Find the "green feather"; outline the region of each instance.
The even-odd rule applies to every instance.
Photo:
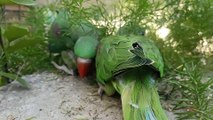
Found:
[[[163,68],[164,66],[162,57],[158,49],[155,45],[153,41],[145,37],[141,36],[135,36],[131,35],[133,36],[110,36],[101,40],[100,43],[99,48],[97,52],[96,62],[96,66],[98,70],[97,73],[97,79],[99,82],[104,83],[111,79],[116,73],[119,73],[123,68],[128,69],[142,66],[143,65],[147,63],[141,64],[144,60],[148,61],[149,60],[153,61],[151,66],[157,70],[160,74],[160,76],[163,76]],[[143,48],[143,52],[139,55],[131,51],[135,48],[133,48],[132,44],[134,43],[136,42]]]
[[[60,37],[67,34],[67,32],[70,32],[70,25],[68,21],[68,19],[69,13],[67,11],[63,10],[62,10],[58,12],[58,14],[52,24],[51,27],[49,34],[51,34],[48,36],[59,37]]]
[[[72,51],[62,51],[61,54],[62,59],[64,63],[69,67],[67,68],[76,69],[77,68],[74,54]]]
[[[55,52],[55,53],[70,49],[70,50],[74,50],[74,48],[76,41],[80,39],[83,36],[90,36],[96,39],[100,38],[102,34],[101,29],[99,29],[94,25],[88,21],[84,20],[82,20],[75,24],[73,22],[72,26],[68,21],[70,20],[68,18],[69,14],[67,11],[63,10],[61,10],[53,22],[51,26],[51,28],[49,32],[49,48],[50,52]],[[85,53],[91,53],[91,51],[87,52]],[[86,56],[84,57],[88,57],[90,56]],[[94,43],[95,45],[97,44],[95,43]],[[81,44],[83,44],[82,42]],[[86,48],[88,48],[87,46]],[[82,54],[81,52],[80,54]]]
[[[88,59],[90,58],[94,58],[96,54],[96,48],[98,44],[98,42],[96,38],[89,36],[83,36],[85,37],[80,37],[77,41],[74,47],[74,51],[75,55],[79,57]]]
[[[89,21],[83,20],[81,21],[79,21],[81,22],[73,25],[72,26],[71,35],[73,38],[74,39],[78,39],[82,36],[92,36],[96,38],[97,38],[96,29],[97,29],[95,25],[91,24]]]
[[[97,77],[97,81],[104,86],[106,86],[105,90],[106,92],[115,90],[121,94],[123,114],[125,120],[168,120],[160,104],[158,93],[154,83],[154,79],[155,73],[159,73],[160,77],[163,75],[163,60],[159,51],[152,40],[142,36],[137,36],[132,35],[128,36],[110,36],[101,40],[97,51],[96,60],[96,65],[97,71],[96,75]],[[114,88],[108,86],[113,83]]]
[[[150,68],[144,67],[136,69],[133,69],[115,78],[117,79],[113,81],[112,82],[115,88],[121,95],[123,115],[124,116],[124,120],[168,120],[164,111],[161,106],[158,93],[156,87],[154,83],[154,79],[152,76],[152,70],[150,73]]]
[[[49,42],[48,47],[50,52],[53,53],[59,53],[64,50],[68,50],[67,49],[65,46],[65,44],[66,40],[63,38],[60,39],[52,38],[48,40],[50,41]]]
[[[58,53],[64,50],[70,49],[73,50],[74,45],[76,41],[77,40],[73,40],[69,34],[70,33],[70,29],[68,19],[68,15],[69,15],[67,11],[63,10],[60,10],[58,14],[53,22],[49,31],[48,37],[49,47],[49,51],[53,53]]]

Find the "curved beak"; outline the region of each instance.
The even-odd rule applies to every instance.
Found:
[[[91,65],[92,61],[91,59],[86,59],[78,57],[77,60],[77,64],[78,72],[80,77],[83,78],[87,76],[90,70]]]

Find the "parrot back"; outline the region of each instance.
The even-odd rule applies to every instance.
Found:
[[[163,66],[164,68],[163,60],[158,48],[155,45],[153,41],[143,36],[139,36],[132,35],[128,36],[110,36],[105,38],[101,40],[97,51],[96,61],[97,75],[97,81],[103,84],[112,78],[120,73],[125,72],[126,70],[140,67],[144,65],[148,65],[156,71],[162,76],[163,74]]]

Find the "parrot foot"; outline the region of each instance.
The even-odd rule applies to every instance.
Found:
[[[53,67],[55,67],[60,70],[64,71],[64,72],[73,76],[74,76],[74,71],[69,69],[64,65],[60,66],[56,63],[53,61],[50,62],[55,66]]]
[[[98,90],[98,94],[99,94],[101,101],[103,99],[104,91],[104,89],[100,86]]]

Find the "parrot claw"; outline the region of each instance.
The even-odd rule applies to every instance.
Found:
[[[104,91],[105,90],[101,87],[99,87],[98,92],[99,95],[101,100],[103,99]]]
[[[50,62],[55,66],[53,67],[55,67],[60,70],[61,70],[70,75],[74,76],[75,75],[74,70],[70,69],[72,70],[68,69],[65,65],[60,66],[56,63],[53,61]]]

